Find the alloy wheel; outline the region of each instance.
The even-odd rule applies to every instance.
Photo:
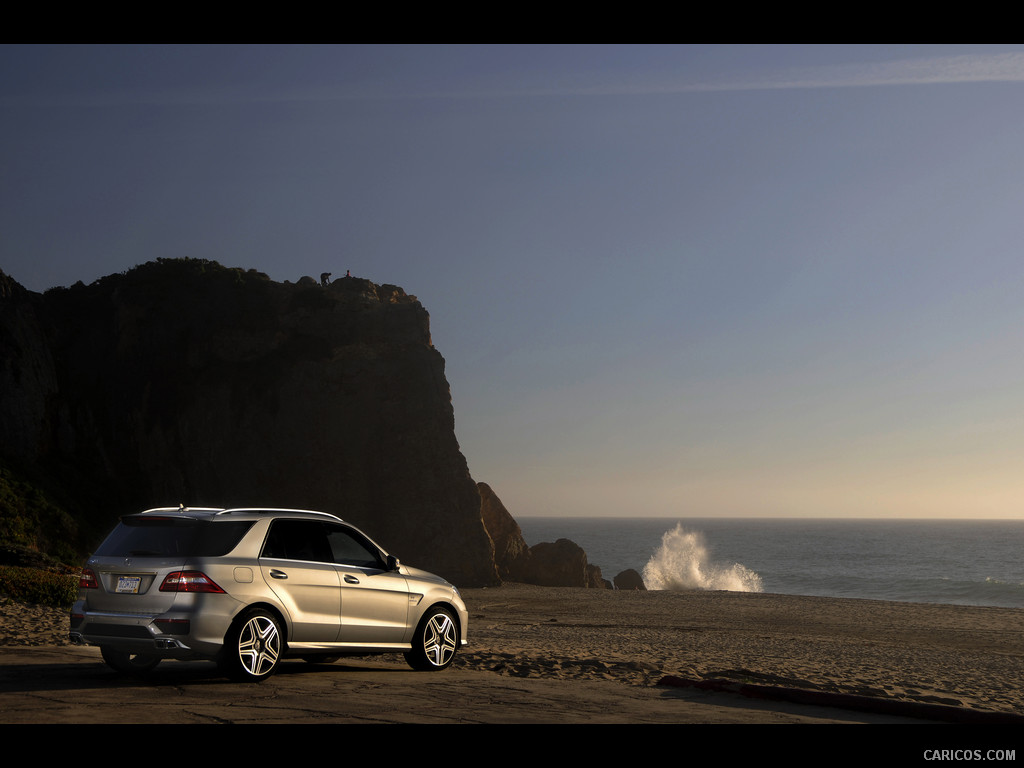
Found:
[[[430,663],[437,667],[443,667],[448,665],[457,650],[457,633],[455,623],[447,613],[437,613],[429,619],[424,630],[423,641],[425,654]]]
[[[277,625],[268,615],[255,615],[245,623],[239,635],[238,644],[238,653],[241,665],[247,674],[257,678],[267,675],[276,667],[281,651],[281,640]]]

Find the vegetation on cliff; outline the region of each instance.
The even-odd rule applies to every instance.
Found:
[[[75,563],[82,557],[84,543],[81,539],[79,525],[67,511],[55,503],[39,488],[7,467],[0,465],[0,548],[15,548],[28,551],[34,551],[64,563]],[[0,563],[6,562],[0,552]]]

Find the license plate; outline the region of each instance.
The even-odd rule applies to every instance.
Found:
[[[141,583],[141,577],[137,576],[119,576],[117,581],[116,590],[117,593],[125,593],[138,594]]]

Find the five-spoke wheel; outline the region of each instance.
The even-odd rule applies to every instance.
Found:
[[[278,621],[271,613],[261,610],[255,610],[244,615],[234,626],[227,639],[224,661],[228,674],[237,680],[249,682],[257,682],[270,676],[277,667],[282,655],[282,636]]]
[[[459,639],[458,627],[452,614],[447,608],[437,606],[427,612],[420,623],[413,638],[412,649],[405,654],[406,661],[416,670],[441,670],[449,666],[454,659]]]

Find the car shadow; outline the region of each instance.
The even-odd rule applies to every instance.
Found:
[[[213,661],[166,661],[145,675],[133,676],[115,672],[100,660],[71,662],[33,663],[0,668],[0,694],[41,693],[52,691],[66,691],[120,688],[198,686],[213,685],[252,687],[253,683],[237,683],[226,676]],[[381,661],[346,659],[332,663],[308,662],[298,659],[285,659],[271,677],[254,685],[261,686],[272,683],[275,678],[290,678],[301,675],[340,675],[356,672],[399,673],[414,673],[411,669]]]

